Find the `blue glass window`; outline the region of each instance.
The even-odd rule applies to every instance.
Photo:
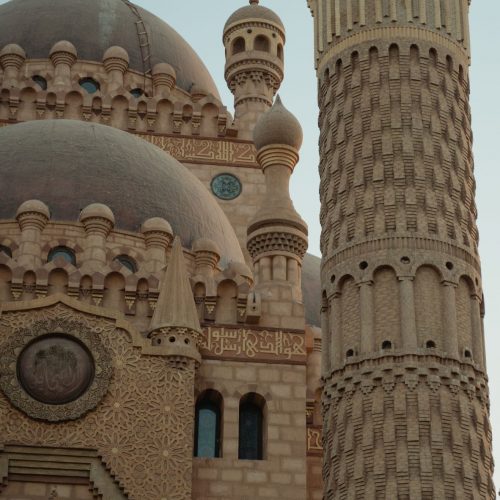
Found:
[[[263,412],[264,400],[256,394],[251,393],[244,396],[240,402],[239,417],[239,451],[238,453],[239,459],[248,460],[263,460]]]
[[[39,75],[36,75],[32,77],[32,81],[39,86],[41,90],[46,90],[47,88],[47,82],[45,78]]]
[[[144,95],[144,90],[140,88],[137,88],[130,90],[130,93],[133,97],[138,98]]]
[[[125,267],[131,272],[133,273],[137,272],[137,265],[135,261],[130,257],[126,255],[118,255],[114,260],[118,262]]]
[[[57,257],[62,257],[68,262],[74,266],[76,266],[76,258],[74,252],[69,248],[63,246],[59,246],[52,249],[49,253],[48,258],[48,262],[54,261]]]
[[[10,248],[6,246],[2,245],[0,245],[0,254],[4,254],[10,258],[12,258],[12,252]]]
[[[217,391],[209,390],[203,393],[199,398],[196,405],[195,437],[194,456],[204,458],[217,458],[221,456],[221,417],[222,397]]]
[[[86,77],[88,78],[84,78],[79,81],[79,85],[90,94],[92,94],[100,90],[100,86],[99,83],[92,78]]]
[[[241,183],[238,178],[231,174],[224,173],[218,175],[214,177],[211,183],[211,188],[213,193],[219,198],[223,200],[232,200],[236,198],[240,195],[242,191],[242,187]]]

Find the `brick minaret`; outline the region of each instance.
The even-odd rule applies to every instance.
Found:
[[[451,499],[460,498],[493,499],[491,435],[482,323],[483,301],[478,244],[469,103],[469,48],[468,13],[470,0],[308,0],[314,17],[320,115],[323,324],[325,499]]]

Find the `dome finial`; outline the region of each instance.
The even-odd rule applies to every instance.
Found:
[[[254,4],[259,4],[259,0],[249,0],[249,2],[251,5]]]

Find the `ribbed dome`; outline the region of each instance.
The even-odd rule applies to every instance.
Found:
[[[222,210],[201,182],[174,158],[149,143],[130,134],[111,127],[79,121],[65,120],[39,120],[0,128],[0,185],[2,189],[0,200],[0,219],[14,219],[19,206],[28,199],[41,200],[50,208],[52,220],[77,222],[82,209],[93,203],[102,203],[112,210],[117,228],[139,232],[143,223],[154,217],[162,217],[171,224],[174,234],[180,236],[184,246],[190,248],[195,241],[204,238],[211,239],[220,249],[223,261],[244,261],[240,246],[233,229]]]
[[[232,24],[252,19],[256,19],[270,22],[279,26],[283,31],[285,30],[283,22],[277,14],[270,9],[260,5],[256,2],[254,2],[249,5],[243,7],[234,12],[228,19],[224,27],[225,32]]]
[[[79,59],[101,62],[105,51],[113,46],[120,46],[126,50],[130,59],[130,68],[142,72],[143,64],[136,22],[138,18],[129,5],[122,0],[12,0],[0,6],[0,49],[6,45],[14,43],[23,48],[28,58],[48,58],[51,47],[60,40],[68,40],[75,46]],[[140,7],[136,7],[148,31],[151,53],[151,67],[158,63],[169,63],[177,72],[177,86],[189,92],[193,84],[200,86],[219,98],[219,94],[215,84],[204,64],[188,43],[172,28],[162,20]]]
[[[271,109],[261,116],[254,128],[254,142],[257,149],[261,149],[266,146],[273,144],[278,144],[291,146],[299,150],[302,144],[303,136],[302,128],[296,117],[284,107],[279,95]]]

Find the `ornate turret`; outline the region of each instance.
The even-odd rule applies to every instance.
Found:
[[[198,348],[198,344],[201,331],[197,311],[186,268],[180,238],[175,237],[169,262],[160,287],[160,293],[151,323],[149,336],[153,345],[166,347],[170,355],[176,358],[195,360],[198,364],[201,360]]]
[[[291,290],[292,301],[298,304],[302,304],[301,281],[301,267],[303,258],[307,249],[307,225],[296,211],[289,194],[289,183],[291,175],[299,159],[299,150],[302,143],[302,130],[297,120],[283,105],[279,97],[273,107],[259,119],[254,131],[254,141],[257,148],[257,159],[264,173],[266,182],[266,194],[263,205],[249,225],[247,247],[254,263],[254,273],[256,278],[257,290],[265,296],[272,296],[276,299],[284,296],[277,289],[287,288]],[[263,322],[273,326],[277,320],[270,305],[267,317],[263,314]]]
[[[240,131],[240,138],[251,139],[253,128],[262,113],[271,107],[274,96],[280,86],[284,76],[284,57],[285,31],[281,19],[271,10],[260,5],[258,0],[250,0],[250,5],[241,8],[231,15],[225,25],[223,39],[226,52],[225,76],[228,86],[234,95],[235,115],[235,121]]]
[[[469,102],[469,48],[468,15],[470,0],[360,1],[310,0],[309,4],[315,18],[316,58],[319,79],[321,179],[323,325],[324,429],[324,499],[331,500],[354,498],[495,498],[491,477],[493,468],[481,311],[483,307],[476,215]]]

